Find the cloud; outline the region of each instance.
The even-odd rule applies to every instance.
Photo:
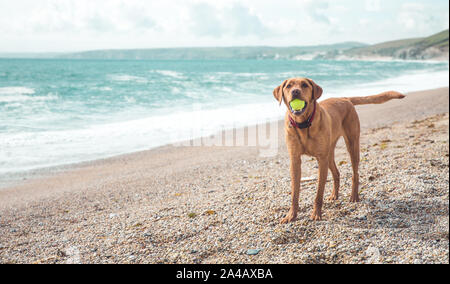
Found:
[[[414,29],[419,22],[423,21],[422,17],[420,12],[423,7],[422,5],[414,4],[408,3],[410,4],[404,4],[398,16],[398,21],[404,28],[409,29]],[[419,19],[415,18],[419,16]]]
[[[246,36],[251,35],[262,36],[267,35],[269,31],[267,27],[263,24],[259,17],[251,13],[248,8],[239,4],[235,4],[227,14],[226,21],[227,19],[231,20],[231,30],[234,35],[241,36]]]
[[[142,31],[149,30],[153,29],[157,27],[157,22],[153,19],[151,10],[144,6],[124,5],[123,3],[123,11],[125,19],[130,25],[129,27],[132,29],[136,29]]]
[[[143,30],[155,28],[156,23],[151,16],[151,11],[145,6],[143,2],[136,0],[122,1],[124,0],[110,0],[107,2],[101,2],[84,0],[72,1],[48,0],[40,2],[40,4],[29,9],[26,13],[22,13],[11,19],[8,24],[10,30],[17,34],[54,33],[75,33],[86,32],[99,34],[113,32],[127,32],[133,30]]]
[[[365,0],[365,10],[369,12],[379,12],[381,9],[381,4],[380,0]]]
[[[417,3],[406,3],[402,5],[402,6],[400,11],[398,15],[397,21],[401,26],[407,30],[415,31],[421,33],[427,32],[431,33],[436,31],[436,27],[440,25],[440,20],[432,14],[428,13],[423,13],[428,9],[425,5]]]
[[[190,10],[191,20],[190,30],[195,34],[201,36],[207,36],[220,37],[225,31],[225,27],[219,17],[219,12],[216,8],[206,3],[197,3],[192,6]]]
[[[270,34],[270,30],[261,20],[257,15],[252,14],[249,8],[239,3],[235,3],[230,7],[215,7],[207,3],[201,2],[201,3],[194,4],[190,10],[190,22],[191,20],[190,30],[193,34],[201,36],[207,36],[220,38],[226,36],[235,36],[239,37],[254,36],[259,37]]]
[[[27,50],[53,51],[98,49],[111,47],[120,48],[172,47],[189,46],[269,45],[306,45],[347,41],[359,41],[371,43],[410,37],[425,36],[448,28],[448,2],[440,0],[388,1],[374,0],[343,0],[339,1],[323,0],[173,0],[158,1],[138,0],[113,0],[103,1],[81,0],[24,0],[0,1],[0,50],[12,51]]]
[[[312,19],[316,22],[327,24],[331,23],[330,19],[327,15],[327,10],[329,7],[329,3],[326,1],[311,1],[306,3],[306,7],[310,13],[308,13]]]

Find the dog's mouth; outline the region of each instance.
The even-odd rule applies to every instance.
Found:
[[[289,105],[290,110],[293,115],[300,115],[304,113],[307,107],[307,103],[306,101],[304,107],[300,110],[294,110],[290,104]]]

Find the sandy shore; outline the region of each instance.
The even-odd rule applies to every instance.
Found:
[[[398,263],[448,263],[449,173],[448,166],[449,88],[410,93],[405,100],[392,101],[382,105],[358,106],[362,126],[361,203],[350,204],[351,169],[344,144],[341,140],[335,153],[341,173],[341,199],[335,202],[326,201],[324,205],[324,221],[312,222],[308,220],[315,191],[316,161],[308,157],[303,157],[302,176],[307,179],[302,185],[299,219],[288,225],[277,224],[289,208],[289,160],[284,143],[283,129],[280,122],[277,155],[270,157],[260,157],[258,147],[182,147],[166,146],[155,149],[58,169],[58,172],[40,171],[31,174],[20,184],[0,190],[0,262],[39,263],[255,263],[350,263],[373,262]],[[326,196],[330,194],[331,182],[327,184]]]

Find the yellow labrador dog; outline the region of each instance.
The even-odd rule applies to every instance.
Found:
[[[358,192],[359,180],[358,168],[360,159],[360,125],[359,118],[354,105],[367,104],[378,104],[386,102],[392,99],[400,99],[406,97],[402,94],[394,91],[389,91],[376,95],[364,97],[338,98],[331,98],[318,103],[317,101],[322,95],[322,88],[310,79],[306,78],[293,78],[284,81],[281,85],[274,89],[273,94],[280,105],[283,101],[288,109],[285,116],[285,128],[286,142],[290,159],[291,193],[292,204],[288,213],[280,222],[287,223],[296,219],[298,211],[298,204],[301,175],[301,156],[305,154],[316,158],[319,166],[319,175],[317,192],[311,217],[312,220],[321,220],[324,189],[329,168],[333,176],[334,186],[330,199],[337,200],[339,191],[340,175],[335,163],[334,152],[338,139],[343,135],[351,160],[353,172],[351,202],[359,202]],[[305,105],[301,111],[294,111],[289,104],[295,99],[305,100]]]

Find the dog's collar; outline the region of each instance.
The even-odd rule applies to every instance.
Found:
[[[313,112],[309,118],[305,121],[301,123],[299,123],[295,122],[291,115],[287,115],[289,116],[290,123],[292,127],[302,129],[309,128],[311,125],[315,115],[316,109],[316,102],[314,102],[314,107]]]

